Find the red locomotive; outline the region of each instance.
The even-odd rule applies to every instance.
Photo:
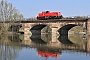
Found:
[[[63,17],[61,13],[60,12],[56,12],[44,11],[46,12],[39,13],[37,17],[37,19],[41,20],[52,19],[62,19]]]

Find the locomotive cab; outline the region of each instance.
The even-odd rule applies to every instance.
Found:
[[[46,11],[46,13],[49,13],[51,11]]]

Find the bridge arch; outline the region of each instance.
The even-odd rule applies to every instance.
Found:
[[[41,30],[48,25],[43,24],[38,24],[33,26],[32,27],[30,30],[32,34],[33,35],[37,34],[41,35]]]
[[[19,32],[19,29],[23,26],[21,24],[17,24],[15,25],[11,25],[8,29],[9,32]]]
[[[33,25],[33,27],[29,30],[40,30],[46,26],[48,25],[43,24],[39,24],[35,25],[37,24]]]
[[[67,25],[66,25],[60,28],[58,31],[60,35],[68,35],[68,32],[72,27],[79,26],[75,24],[69,24]]]
[[[40,43],[40,44],[43,43],[48,43],[51,39],[51,37],[50,36],[46,34],[42,34],[46,29],[47,31],[46,27],[47,29],[47,25],[49,27],[47,24],[36,24],[31,26],[33,27],[30,29],[30,30],[32,34],[30,38],[33,42]],[[45,29],[43,29],[44,27]],[[45,37],[46,37],[46,38],[45,39]]]

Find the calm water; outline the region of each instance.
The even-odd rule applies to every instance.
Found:
[[[27,37],[26,41],[23,37],[25,36],[21,35],[12,35],[14,36],[3,35],[5,36],[1,35],[0,38],[0,60],[90,60],[90,38],[86,38],[81,36],[73,35],[75,36],[58,36],[57,38],[53,37],[50,35],[44,35],[42,36],[38,35],[29,37],[29,40]]]

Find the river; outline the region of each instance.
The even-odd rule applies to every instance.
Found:
[[[51,37],[51,35],[47,35],[41,36],[38,35],[29,37],[31,39],[29,40],[24,40],[24,35],[0,35],[0,60],[90,60],[90,39],[82,36],[77,35],[69,36],[58,36],[56,40]]]

